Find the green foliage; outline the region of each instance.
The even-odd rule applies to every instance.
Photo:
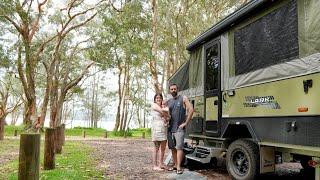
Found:
[[[7,52],[2,48],[4,47],[0,46],[0,68],[8,68],[12,66],[12,63],[9,58]]]

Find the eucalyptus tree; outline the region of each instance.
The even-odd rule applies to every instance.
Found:
[[[19,85],[16,84],[17,80],[15,72],[13,68],[12,61],[11,57],[10,56],[2,45],[0,47],[0,140],[3,140],[4,136],[4,126],[6,122],[6,118],[8,114],[13,112],[17,110],[22,103],[22,94],[19,93]]]
[[[19,89],[17,89],[14,85],[14,75],[11,71],[5,75],[5,77],[0,79],[0,140],[3,140],[4,132],[4,126],[6,122],[6,117],[11,113],[17,110],[23,102],[22,99],[22,94],[19,93]],[[13,97],[17,97],[20,98],[15,101],[10,101]]]
[[[59,7],[54,3],[50,3],[46,0],[36,2],[31,0],[19,1],[4,0],[0,4],[1,8],[0,13],[0,19],[3,24],[10,24],[16,31],[7,30],[17,38],[18,46],[16,47],[17,67],[26,98],[26,112],[24,118],[24,122],[34,129],[37,129],[39,123],[44,121],[49,101],[51,101],[51,126],[59,125],[59,119],[61,112],[60,104],[62,105],[68,91],[77,84],[81,80],[92,63],[85,65],[84,61],[75,63],[83,67],[82,71],[72,78],[70,74],[73,70],[73,66],[68,66],[71,62],[61,62],[61,46],[67,46],[75,51],[75,53],[69,52],[69,56],[73,59],[72,54],[78,53],[78,48],[77,43],[83,40],[76,39],[71,41],[76,44],[71,45],[63,41],[71,34],[75,34],[74,37],[83,37],[75,32],[85,26],[96,16],[99,5],[103,4],[103,1],[92,4],[85,3],[84,0],[69,0],[66,4]],[[41,107],[41,111],[39,121],[37,110],[36,78],[39,68],[40,62],[44,65],[46,72],[46,87]],[[54,47],[48,51],[48,47]],[[46,55],[42,52],[46,50]]]
[[[33,5],[33,1],[24,1],[22,2],[18,0],[14,1],[9,0],[5,0],[0,3],[0,16],[2,23],[6,23],[9,24],[15,28],[15,31],[9,31],[18,39],[17,56],[17,67],[20,79],[23,86],[24,92],[26,99],[24,122],[30,125],[36,121],[37,116],[35,84],[35,73],[37,65],[39,61],[39,57],[45,46],[49,42],[53,39],[52,37],[44,40],[41,45],[34,43],[36,34],[39,30],[40,26],[40,22],[43,15],[43,8],[46,4],[47,0],[41,2],[37,1],[36,7],[35,9]]]
[[[150,42],[147,40],[150,36],[149,24],[150,16],[146,11],[145,6],[148,2],[133,0],[123,4],[119,7],[103,12],[100,15],[101,27],[97,27],[99,31],[96,34],[95,45],[96,49],[91,52],[91,56],[97,58],[101,65],[107,68],[117,68],[118,84],[118,101],[116,117],[116,122],[114,130],[126,130],[127,125],[127,111],[129,108],[129,104],[131,100],[131,89],[130,89],[133,77],[133,72],[135,68],[143,68],[143,64],[150,58]]]

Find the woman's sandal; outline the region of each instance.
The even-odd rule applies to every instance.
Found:
[[[160,168],[160,167],[153,167],[153,170],[156,171],[162,171],[165,170]]]
[[[168,167],[167,171],[168,170],[169,171],[173,171],[178,169],[175,167]]]

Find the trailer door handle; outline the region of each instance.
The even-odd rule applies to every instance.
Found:
[[[215,106],[218,105],[218,100],[214,100],[214,104]]]

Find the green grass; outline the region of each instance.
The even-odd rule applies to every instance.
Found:
[[[65,130],[65,136],[73,136],[82,137],[84,130],[86,133],[86,137],[104,137],[105,135],[105,131],[107,130],[100,128],[88,128],[76,127],[74,128]],[[137,129],[130,129],[127,133],[127,137],[131,137],[140,138],[142,137],[142,133],[145,132],[145,136],[146,138],[150,138],[151,134],[151,129],[149,128],[139,128]],[[5,126],[5,136],[14,136],[14,131],[17,130],[18,130],[18,136],[22,131],[23,133],[23,126],[17,126],[7,125],[9,126]],[[122,131],[115,132],[111,131],[108,131],[108,138],[115,138],[122,137],[124,136],[124,132]]]
[[[83,131],[87,132],[86,133],[86,136],[89,137],[104,137],[105,133],[106,130],[101,128],[86,128],[77,127],[70,129],[66,129],[65,132],[65,136],[83,136]]]
[[[92,148],[88,145],[84,144],[80,142],[71,141],[67,141],[65,146],[63,146],[63,153],[59,155],[56,155],[56,168],[53,170],[40,170],[40,179],[84,179],[82,180],[89,179],[103,179],[103,172],[95,168],[97,163],[91,156]],[[0,164],[0,177],[6,179],[14,180],[18,179],[17,175],[18,163],[18,156],[16,159],[8,163],[4,164]],[[40,156],[41,168],[43,165],[43,142],[41,142],[41,147]],[[16,147],[18,149],[19,140],[10,140],[12,144],[18,145]],[[1,145],[0,152],[3,148]]]
[[[22,134],[20,133],[23,132],[23,127],[22,125],[20,126],[7,125],[6,127],[5,125],[4,131],[4,135],[7,136],[14,136],[14,131],[17,130],[18,130],[18,134]]]

